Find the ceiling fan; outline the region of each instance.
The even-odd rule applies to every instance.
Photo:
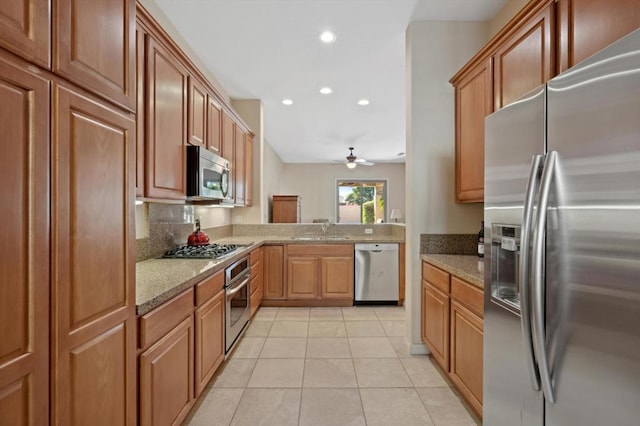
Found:
[[[348,168],[352,169],[359,165],[369,166],[373,166],[375,163],[367,161],[364,159],[358,159],[353,153],[354,147],[349,147],[350,152],[346,159],[345,163]]]

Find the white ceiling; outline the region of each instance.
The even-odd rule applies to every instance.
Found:
[[[264,107],[264,137],[285,162],[330,162],[344,159],[350,146],[354,146],[356,156],[372,161],[405,161],[397,154],[405,151],[405,31],[411,21],[440,20],[485,21],[493,16],[508,0],[155,0],[158,4],[232,98],[262,99]],[[327,45],[321,43],[318,38],[321,32],[328,29],[336,33],[337,42]],[[318,89],[327,85],[334,90],[331,95],[321,95]],[[370,99],[370,105],[362,107],[356,104],[360,98]],[[284,98],[293,99],[293,105],[287,107],[281,103]]]

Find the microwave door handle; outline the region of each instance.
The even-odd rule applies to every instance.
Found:
[[[531,327],[531,317],[530,284],[529,280],[530,274],[530,252],[531,228],[535,198],[539,185],[539,174],[543,159],[543,155],[535,155],[532,159],[525,197],[522,222],[521,243],[519,261],[519,284],[521,319],[521,325],[523,336],[524,351],[530,377],[530,382],[534,390],[540,391],[540,379],[537,365],[535,360]]]
[[[249,275],[248,277],[244,279],[241,283],[227,290],[227,295],[232,295],[237,293],[238,292],[249,283],[250,279]]]
[[[544,166],[538,197],[538,211],[536,217],[536,223],[534,227],[532,254],[532,326],[534,347],[538,364],[542,388],[546,401],[555,404],[555,397],[551,377],[546,347],[545,324],[545,236],[547,221],[547,209],[551,187],[555,172],[558,152],[552,151],[547,154]]]

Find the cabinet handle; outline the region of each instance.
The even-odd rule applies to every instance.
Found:
[[[536,353],[543,392],[546,400],[551,403],[555,403],[555,399],[546,348],[545,323],[545,236],[547,221],[547,210],[551,185],[554,177],[557,159],[557,152],[552,151],[547,154],[544,166],[538,197],[538,211],[534,231],[532,253],[533,284],[532,289],[533,337],[534,349]]]
[[[521,323],[526,362],[529,372],[531,384],[534,390],[540,391],[540,379],[537,365],[535,360],[531,327],[530,284],[529,279],[531,226],[533,218],[533,209],[535,201],[535,197],[539,186],[539,173],[542,163],[543,155],[535,155],[532,159],[525,199],[523,213],[521,235],[521,242],[519,262],[519,283]]]

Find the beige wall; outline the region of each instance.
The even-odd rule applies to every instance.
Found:
[[[262,185],[261,202],[266,208],[261,211],[261,219],[260,223],[269,223],[271,218],[271,202],[273,194],[279,194],[279,186],[282,176],[284,168],[284,164],[279,156],[265,138],[263,145],[263,150],[262,155],[263,159],[262,164]]]
[[[388,190],[388,200],[385,205],[389,212],[394,208],[401,209],[404,216],[405,206],[405,189],[404,185],[405,173],[405,165],[401,163],[379,163],[371,167],[359,166],[354,169],[349,169],[343,164],[329,164],[285,163],[279,185],[277,195],[302,195],[302,222],[310,222],[318,217],[336,221],[336,179],[387,179],[389,183]]]
[[[406,189],[407,193],[406,236],[407,263],[406,304],[408,314],[407,335],[412,351],[416,353],[426,350],[420,339],[420,292],[421,280],[420,247],[420,233],[477,233],[483,216],[483,204],[464,205],[455,203],[455,184],[454,161],[455,151],[454,118],[454,90],[448,81],[482,46],[487,38],[487,23],[467,22],[413,22],[406,31],[407,113],[406,121],[407,142]]]
[[[493,37],[530,1],[528,0],[508,0],[501,10],[488,22],[488,31],[487,40]]]

